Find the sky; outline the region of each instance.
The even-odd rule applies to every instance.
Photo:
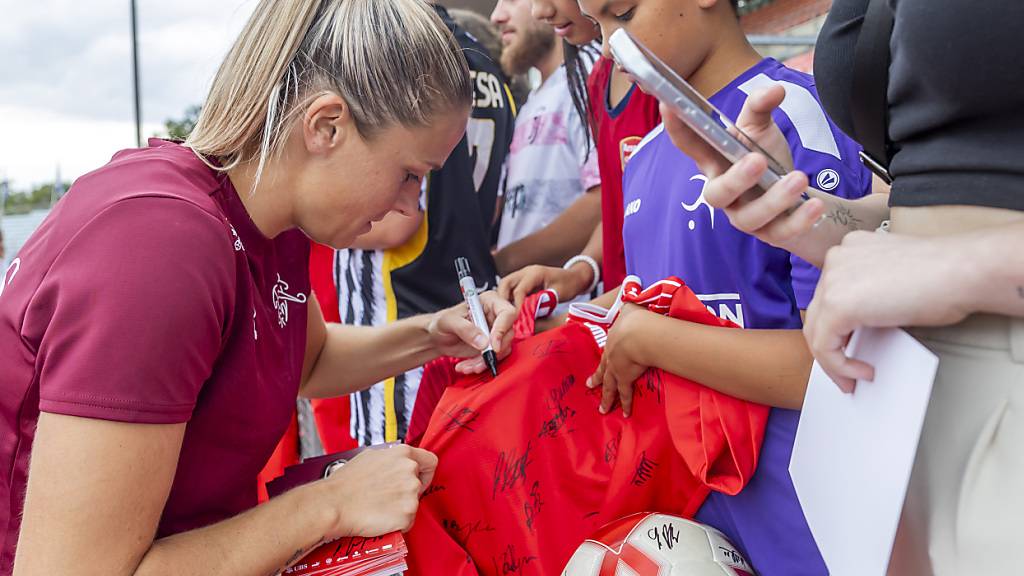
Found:
[[[132,91],[129,0],[0,0],[0,125],[0,179],[7,177],[13,190],[21,191],[54,180],[59,165],[61,179],[70,181],[104,164],[114,152],[135,145]],[[256,0],[138,0],[140,68],[144,138],[162,131],[165,119],[181,117],[190,105],[202,103],[218,64],[256,4]]]

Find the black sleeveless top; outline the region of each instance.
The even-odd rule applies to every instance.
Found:
[[[1024,2],[1019,0],[888,0],[896,18],[890,47],[892,55],[888,87],[889,136],[895,146],[889,169],[894,179],[890,204],[896,206],[971,205],[1024,210],[1024,51],[1020,50],[1024,36]],[[842,130],[853,134],[849,111],[855,46],[869,0],[835,0],[817,43],[814,66],[818,91],[826,109]]]

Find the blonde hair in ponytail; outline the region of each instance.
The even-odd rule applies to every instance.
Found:
[[[358,130],[367,139],[381,129],[396,124],[412,127],[428,125],[437,114],[469,105],[472,95],[468,66],[455,39],[430,5],[422,0],[261,0],[219,69],[195,127],[186,142],[202,159],[216,159],[218,170],[228,170],[258,157],[257,182],[267,159],[279,152],[293,118],[310,99],[326,91],[336,92],[347,102]]]

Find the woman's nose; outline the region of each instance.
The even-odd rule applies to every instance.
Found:
[[[395,211],[407,216],[414,216],[419,210],[419,200],[421,189],[420,181],[413,183],[409,183],[400,195],[393,209]]]

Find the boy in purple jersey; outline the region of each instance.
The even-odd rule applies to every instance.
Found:
[[[673,275],[682,278],[714,313],[748,329],[740,331],[693,325],[627,306],[611,331],[602,363],[590,384],[605,387],[601,411],[610,410],[617,394],[627,415],[631,407],[631,384],[647,366],[660,368],[741,398],[773,406],[756,475],[738,496],[712,493],[695,518],[724,532],[745,551],[761,576],[823,575],[828,573],[807,526],[787,470],[812,358],[801,333],[802,313],[812,298],[819,272],[808,263],[733,228],[727,218],[704,202],[703,191],[707,180],[693,161],[677,149],[659,126],[646,137],[627,164],[624,179],[624,239],[627,273],[639,276],[645,284]],[[812,78],[760,57],[747,43],[732,5],[724,0],[581,0],[582,9],[600,23],[605,39],[622,26],[669,64],[728,117],[736,119],[746,98],[766,87],[781,84],[787,96],[774,117],[789,144],[796,167],[808,174],[819,190],[851,199],[871,193],[871,176],[858,162],[858,146],[833,125],[821,109]],[[832,210],[831,217],[841,219],[842,215]]]

